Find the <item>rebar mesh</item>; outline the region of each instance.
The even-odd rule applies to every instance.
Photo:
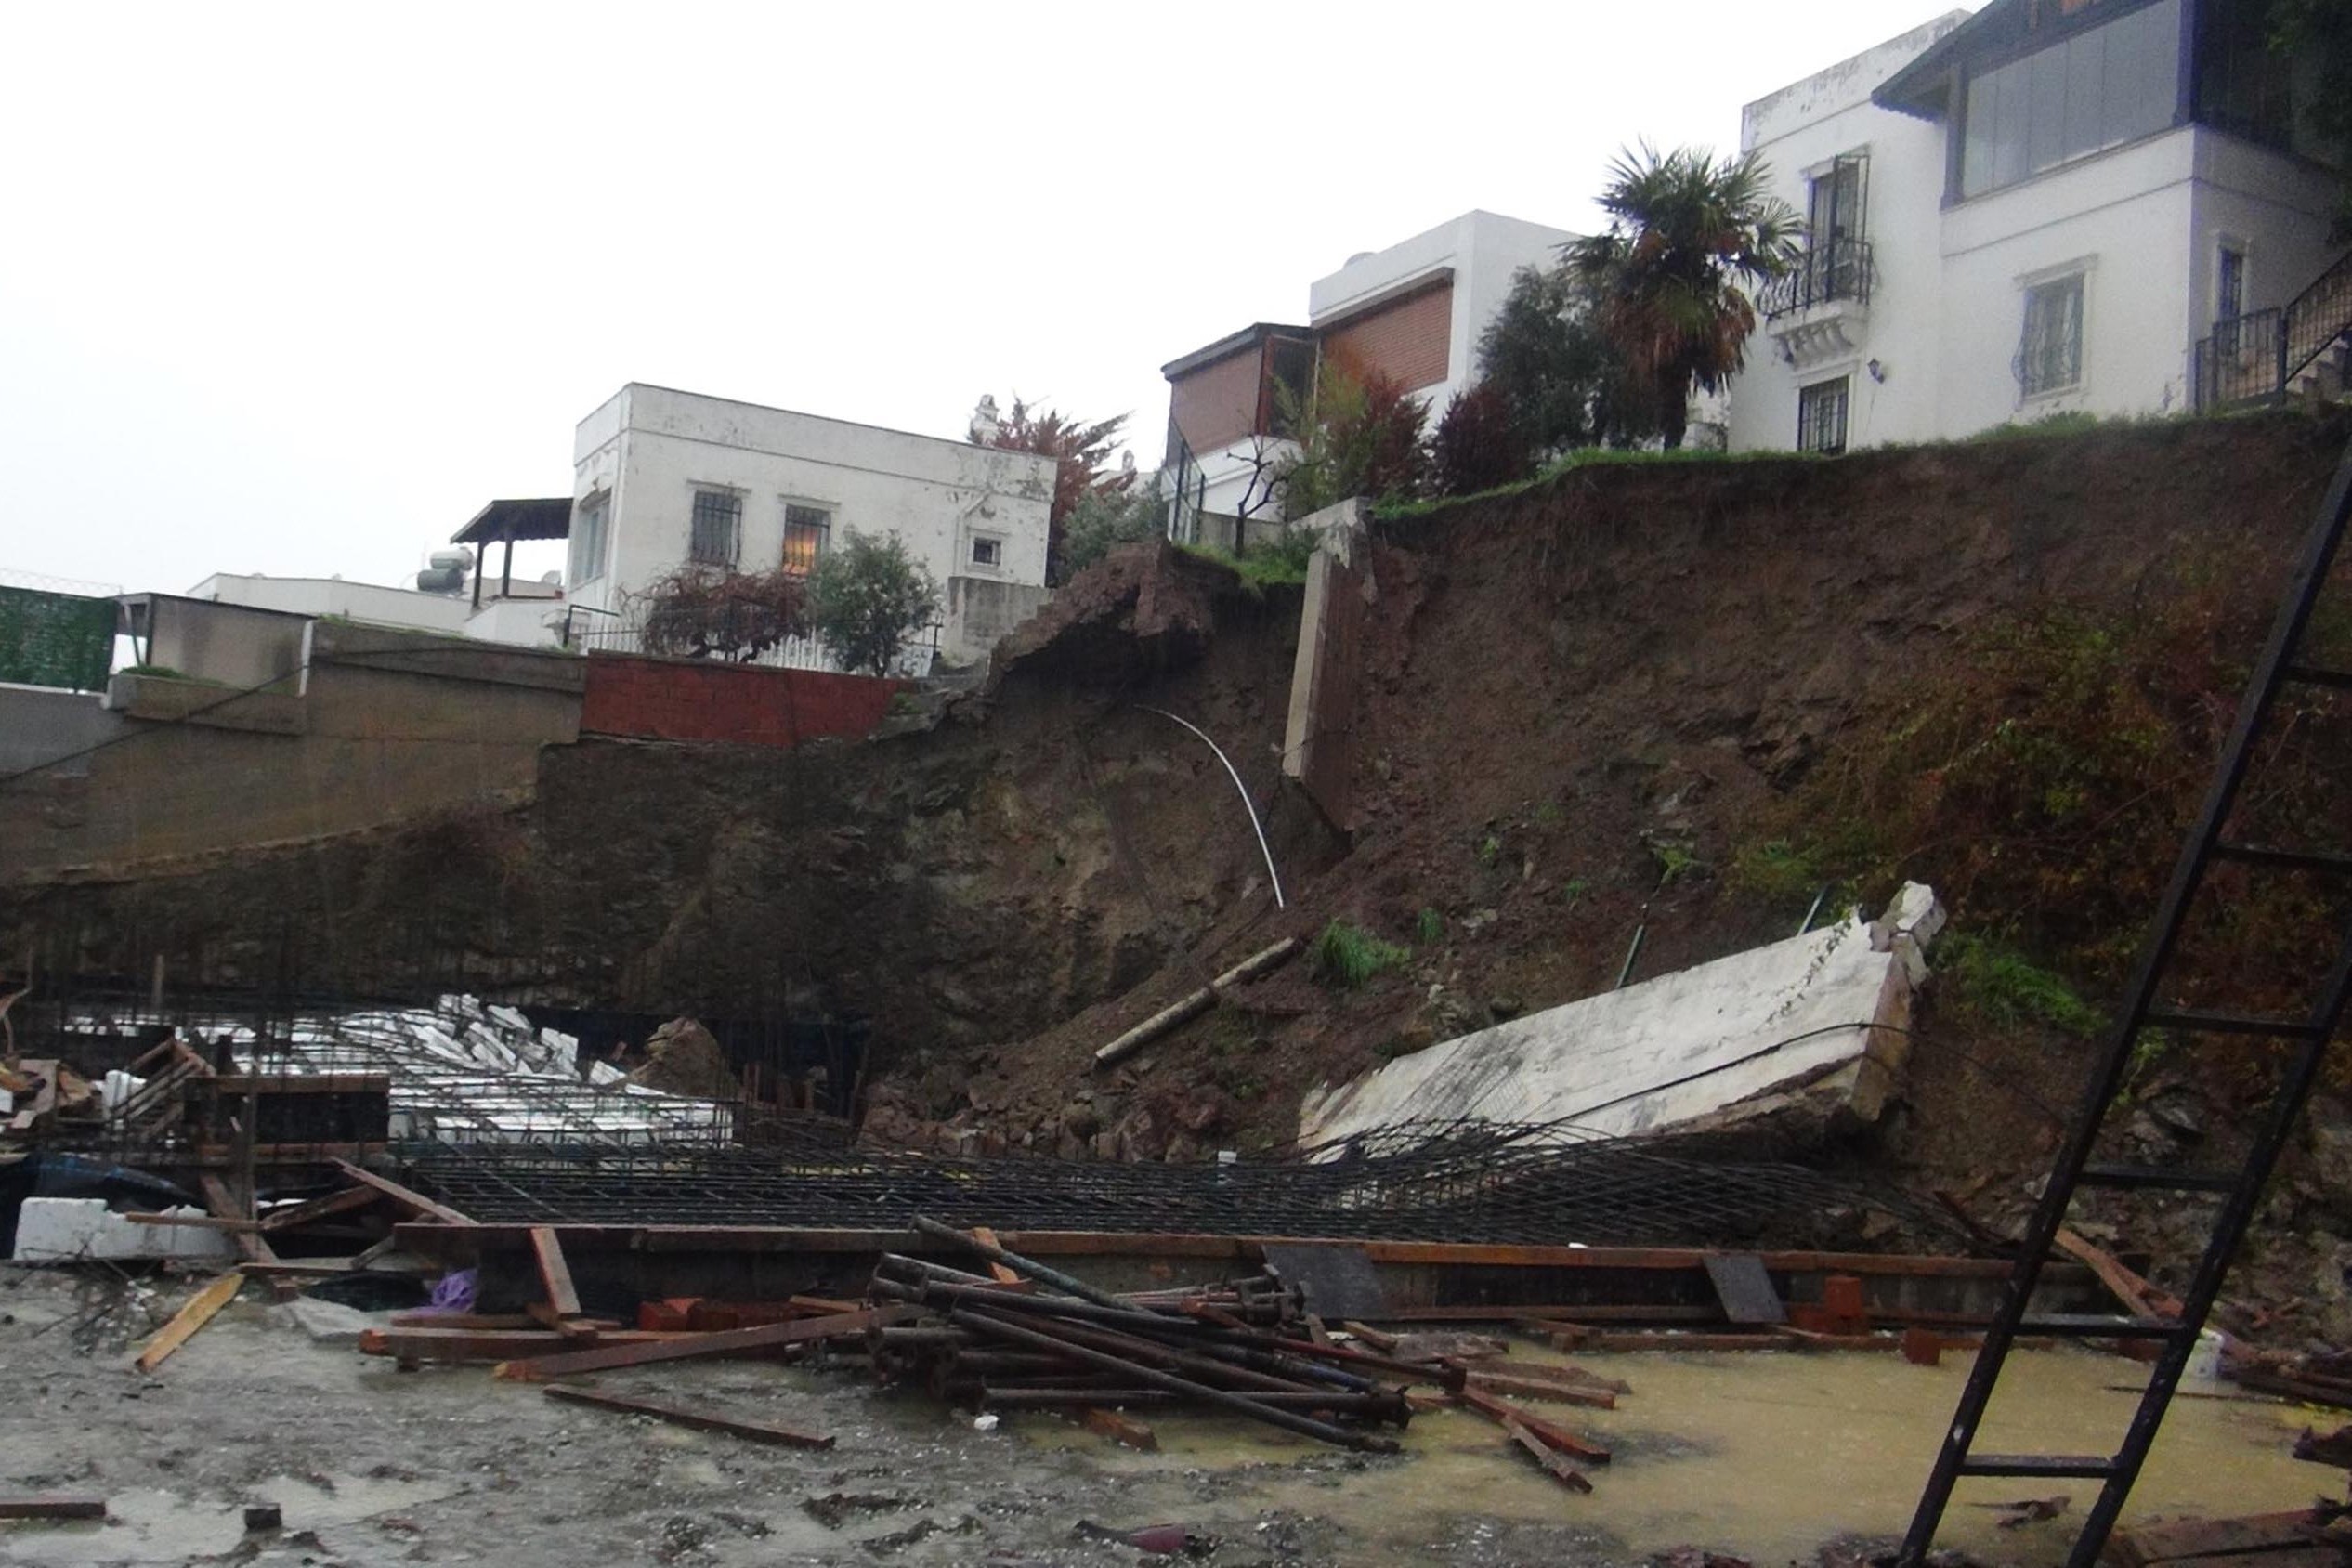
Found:
[[[1914,1245],[1946,1246],[1960,1238],[1953,1221],[1901,1196],[1788,1163],[1702,1161],[1653,1152],[1634,1141],[1596,1137],[1571,1126],[1466,1122],[1390,1128],[1341,1148],[1302,1149],[1279,1159],[1215,1166],[1127,1165],[1029,1157],[973,1158],[848,1146],[789,1126],[762,1130],[770,1148],[618,1151],[556,1143],[421,1147],[411,1158],[411,1178],[481,1222],[900,1229],[922,1213],[952,1222],[1034,1230],[1318,1236],[1534,1245],[1765,1242],[1805,1246],[1856,1230],[1875,1212]]]

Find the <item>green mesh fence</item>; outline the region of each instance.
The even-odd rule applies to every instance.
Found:
[[[93,691],[105,688],[110,673],[116,621],[115,601],[0,585],[0,683]]]

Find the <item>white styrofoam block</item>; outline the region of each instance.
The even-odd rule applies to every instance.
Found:
[[[35,1197],[25,1198],[20,1210],[14,1257],[22,1261],[62,1262],[90,1259],[229,1261],[235,1252],[227,1233],[202,1227],[133,1223],[110,1210],[104,1198]],[[203,1211],[183,1207],[167,1212],[195,1216]]]

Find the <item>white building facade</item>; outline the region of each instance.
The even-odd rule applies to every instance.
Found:
[[[952,662],[974,661],[1044,601],[1048,524],[1056,468],[1052,459],[632,383],[581,422],[575,436],[575,476],[564,587],[575,626],[625,619],[633,597],[682,566],[759,574],[781,568],[804,571],[848,535],[897,536],[942,586],[940,652]]]
[[[464,592],[430,593],[333,578],[277,577],[261,574],[216,573],[190,588],[185,597],[297,614],[531,646],[555,644],[562,608],[562,590],[551,582],[510,580],[477,604]]]
[[[1273,462],[1292,448],[1282,433],[1282,406],[1305,400],[1319,365],[1327,359],[1393,377],[1420,399],[1432,426],[1455,393],[1476,382],[1478,344],[1522,268],[1556,266],[1561,247],[1576,237],[1565,231],[1488,212],[1472,211],[1385,249],[1353,255],[1339,270],[1310,283],[1305,324],[1256,323],[1162,367],[1172,389],[1169,455],[1163,470],[1183,497],[1179,512],[1269,522],[1277,516],[1269,488]]]
[[[2290,384],[2352,320],[2352,281],[2327,242],[2337,179],[2296,133],[2291,72],[2264,46],[2256,0],[1994,0],[1974,15],[1955,11],[1745,107],[1741,145],[1769,163],[1773,190],[1806,219],[1806,252],[1793,273],[1760,293],[1758,331],[1729,397],[1729,438],[1733,448],[1817,450],[1952,438],[2057,414],[2163,414],[2281,390],[2261,383],[2295,338]]]

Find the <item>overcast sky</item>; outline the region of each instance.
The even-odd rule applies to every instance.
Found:
[[[954,438],[984,390],[1096,416],[1130,411],[1139,461],[1156,463],[1167,412],[1159,364],[1253,320],[1302,318],[1311,279],[1472,207],[1581,229],[1613,152],[1635,137],[1734,147],[1740,105],[1952,7],[1915,0],[1816,0],[1778,9],[1723,0],[1661,5],[128,5],[85,2],[0,7],[0,581],[34,574],[175,592],[218,569],[401,581],[489,497],[568,493],[574,423],[630,379]]]

